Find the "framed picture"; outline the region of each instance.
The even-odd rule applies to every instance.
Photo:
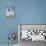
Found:
[[[10,18],[14,18],[15,16],[15,6],[8,6],[6,9],[6,17]]]
[[[46,41],[46,25],[42,24],[44,25],[40,24],[42,25],[38,24],[19,24],[18,27],[18,35],[19,41],[18,39],[19,43],[21,40],[25,40],[38,41]]]

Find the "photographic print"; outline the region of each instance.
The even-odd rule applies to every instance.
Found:
[[[37,24],[39,25],[35,24],[19,24],[18,27],[18,40],[20,44],[20,46],[27,46],[27,45],[29,46],[34,45],[34,42],[37,46],[37,44],[41,45],[43,45],[44,41],[46,44],[46,25],[41,25]],[[42,44],[40,44],[40,43],[41,43]]]
[[[15,7],[13,6],[8,6],[6,9],[6,16],[9,18],[14,18],[15,16]]]

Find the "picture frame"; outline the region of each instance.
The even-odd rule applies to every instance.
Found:
[[[6,16],[8,19],[12,19],[15,18],[15,6],[7,6],[6,11]]]

